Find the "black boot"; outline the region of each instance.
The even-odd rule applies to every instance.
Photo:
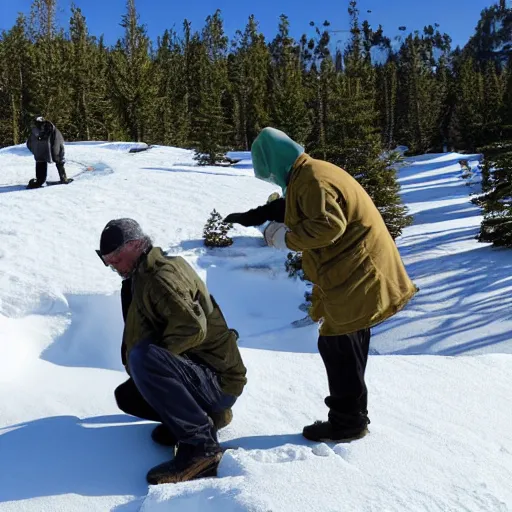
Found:
[[[47,162],[36,162],[36,178],[33,184],[34,180],[30,180],[28,188],[38,188],[42,186],[45,182],[47,177]]]
[[[61,183],[66,184],[67,184],[73,181],[73,179],[68,179],[66,175],[65,168],[63,163],[58,163],[56,165]]]
[[[337,426],[329,421],[316,421],[314,424],[304,427],[303,431],[303,435],[306,439],[317,442],[349,442],[363,437],[369,432],[367,427],[369,420],[368,421],[359,425],[349,426]]]
[[[28,189],[32,189],[39,188],[42,186],[37,180],[38,179],[31,179],[28,184],[26,188]]]

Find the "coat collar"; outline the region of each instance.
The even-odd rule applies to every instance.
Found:
[[[161,254],[161,248],[157,247],[150,246],[141,255],[137,261],[134,267],[133,275],[143,273],[150,271],[154,268],[156,258]]]
[[[307,161],[312,159],[307,153],[302,153],[296,160],[289,173],[287,179],[287,189],[291,182],[296,179],[298,175],[300,170]]]

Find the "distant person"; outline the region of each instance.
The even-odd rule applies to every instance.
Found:
[[[46,181],[48,163],[55,163],[59,174],[60,183],[67,184],[74,180],[67,178],[64,165],[65,161],[65,156],[64,139],[60,131],[49,121],[40,116],[35,119],[29,138],[27,141],[27,146],[34,156],[36,163],[36,178],[31,180],[26,188],[40,188]]]
[[[162,423],[153,430],[152,437],[156,443],[175,448],[175,458],[148,471],[147,479],[150,484],[173,483],[215,475],[222,453],[217,437],[217,430],[228,424],[232,417],[232,407],[242,392],[246,383],[246,370],[237,345],[238,333],[228,327],[220,308],[202,280],[190,265],[180,256],[166,256],[159,247],[153,247],[151,241],[134,219],[111,220],[102,231],[98,253],[105,265],[112,267],[124,279],[121,293],[123,313],[125,320],[121,356],[130,378],[115,390],[116,401],[120,409],[128,414]]]
[[[251,154],[256,177],[280,186],[285,197],[248,212],[227,215],[226,221],[248,225],[270,220],[264,231],[264,237],[268,246],[302,252],[302,264],[304,273],[313,284],[309,314],[314,321],[320,321],[318,347],[327,372],[329,395],[325,400],[329,412],[327,421],[318,421],[303,428],[303,436],[312,441],[348,441],[363,437],[368,431],[367,388],[365,382],[365,374],[370,342],[370,328],[394,315],[404,307],[417,290],[409,278],[397,248],[377,208],[361,185],[344,170],[328,162],[312,158],[303,148],[282,131],[270,127],[262,130],[252,145]]]

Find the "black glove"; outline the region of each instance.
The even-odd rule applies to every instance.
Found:
[[[243,213],[234,213],[227,216],[223,221],[230,223],[237,223],[247,227],[252,226],[258,226],[268,221],[274,221],[282,223],[284,222],[285,212],[285,198],[278,198],[276,200]]]
[[[225,217],[224,220],[225,223],[233,223],[240,224],[247,227],[251,225],[248,221],[248,220],[245,213],[232,213]]]

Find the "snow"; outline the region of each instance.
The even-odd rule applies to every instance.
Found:
[[[203,225],[214,207],[223,215],[261,205],[276,187],[255,179],[247,151],[230,155],[241,161],[231,167],[197,167],[188,150],[156,146],[135,154],[128,151],[139,144],[98,142],[67,144],[67,173],[76,180],[70,185],[26,190],[25,185],[34,173],[34,161],[24,146],[0,149],[0,441],[0,511],[225,511],[229,512],[366,511],[506,511],[512,509],[512,412],[507,404],[512,392],[511,273],[509,253],[475,241],[481,219],[479,209],[470,203],[470,193],[479,193],[478,155],[443,154],[409,157],[400,172],[401,193],[414,218],[414,223],[397,242],[408,271],[421,290],[404,311],[374,329],[367,374],[371,423],[369,436],[349,444],[316,444],[300,436],[303,425],[325,417],[326,376],[316,346],[317,326],[294,328],[289,324],[299,318],[305,284],[288,278],[283,268],[286,252],[266,248],[258,228],[233,228],[234,246],[208,251],[201,243]],[[169,253],[183,255],[205,279],[231,326],[239,331],[241,352],[248,369],[248,386],[234,407],[234,422],[219,433],[227,448],[216,478],[174,485],[148,486],[144,480],[147,469],[171,457],[170,450],[155,445],[149,437],[154,424],[122,414],[116,406],[112,390],[126,379],[119,352],[122,323],[119,294],[120,278],[102,265],[95,253],[102,228],[112,217],[131,216]],[[463,179],[459,159],[468,159],[473,175]],[[49,180],[58,179],[55,167],[49,166]]]

